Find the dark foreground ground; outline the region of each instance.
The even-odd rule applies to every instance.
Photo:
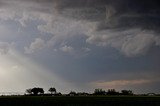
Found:
[[[101,97],[97,96],[87,97],[63,97],[65,96],[59,97],[31,97],[21,96],[13,97],[15,96],[10,96],[8,97],[0,97],[0,106],[160,106],[160,97],[152,96],[141,97],[131,96],[133,97],[125,96],[115,96]]]

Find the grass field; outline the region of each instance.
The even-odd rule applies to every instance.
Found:
[[[105,96],[106,97],[99,96],[81,97],[63,97],[65,96],[59,97],[35,97],[19,96],[15,97],[13,96],[10,96],[6,97],[0,97],[0,106],[160,106],[160,97],[154,96],[148,96],[144,97],[140,96]]]

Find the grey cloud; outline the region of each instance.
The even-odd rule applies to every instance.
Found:
[[[70,46],[65,45],[59,49],[62,51],[68,53],[73,53],[74,52],[74,48]]]
[[[0,53],[3,55],[7,54],[9,51],[12,45],[6,42],[0,42]]]
[[[160,3],[156,0],[150,1],[151,0],[147,1],[141,0],[142,1],[136,0],[133,1],[129,0],[117,0],[113,1],[109,0],[93,0],[95,1],[90,0],[84,1],[85,0],[77,1],[72,1],[60,0],[59,3],[58,8],[64,8],[60,10],[60,14],[65,15],[63,16],[68,17],[80,20],[97,21],[99,22],[98,28],[96,29],[100,30],[102,29],[104,30],[108,28],[121,28],[140,27],[146,29],[154,30],[158,26],[160,26],[159,16],[160,10],[158,4]],[[109,18],[109,22],[108,20]],[[106,22],[107,20],[107,24]]]
[[[93,28],[89,26],[85,23],[84,22],[82,26],[86,26],[86,30],[77,30],[85,33],[88,37],[87,42],[94,44],[98,44],[104,46],[110,46],[117,49],[126,56],[131,57],[140,55],[144,55],[151,47],[156,45],[158,41],[157,39],[159,39],[159,34],[156,33],[159,31],[160,22],[159,19],[160,16],[158,15],[159,11],[159,7],[156,5],[157,1],[150,2],[134,1],[127,0],[121,1],[117,0],[117,2],[106,1],[100,0],[102,1],[95,0],[91,2],[90,0],[86,1],[69,1],[63,0],[58,2],[57,6],[59,7],[59,14],[70,19],[75,20],[73,19],[80,20],[80,22],[85,21],[92,23]],[[70,26],[75,24],[73,24],[69,25],[67,22],[64,26],[68,25]],[[66,29],[65,29],[69,34],[70,30]],[[55,31],[52,30],[54,35]],[[51,29],[53,28],[54,30],[54,27],[50,27]],[[63,31],[64,28],[61,27]],[[91,33],[89,32],[87,31],[91,31]],[[150,4],[151,2],[152,6]],[[59,21],[62,22],[62,20]],[[73,23],[73,21],[70,22]]]
[[[51,15],[53,11],[57,11],[57,13],[66,16],[64,17],[72,18],[80,20],[97,21],[99,22],[99,27],[103,29],[105,29],[111,25],[105,24],[104,23],[106,19],[110,18],[110,24],[117,23],[117,25],[113,27],[115,27],[115,28],[132,26],[132,27],[138,24],[142,27],[142,26],[146,26],[146,22],[151,24],[154,23],[158,24],[159,23],[157,14],[159,13],[158,1],[154,0],[153,2],[141,0],[143,1],[133,0],[135,1],[127,0],[117,0],[113,1],[109,0],[44,0],[46,1],[40,0],[27,0],[29,1],[23,0],[17,0],[13,1],[9,0],[1,0],[2,4],[5,4],[4,7],[7,5],[9,6],[6,8],[14,8],[14,10],[20,11],[24,10],[33,11],[37,11],[47,13],[51,13]],[[138,17],[129,17],[127,16],[132,16],[134,15],[138,15]],[[104,27],[102,26],[106,26],[107,27]]]
[[[15,1],[9,0],[2,0],[0,1],[2,6],[0,7],[3,8],[9,8],[14,9],[15,12],[15,10],[18,11],[26,10],[35,11],[48,12],[51,8],[53,0],[44,0],[46,1],[42,0],[26,0],[28,1],[24,0],[13,0]]]
[[[10,18],[17,17],[13,15],[18,12],[22,13],[19,15],[20,19],[17,19],[24,27],[27,20],[35,20],[39,19],[47,23],[40,25],[36,26],[40,31],[53,34],[53,39],[47,42],[52,42],[56,41],[55,38],[59,39],[64,38],[68,38],[63,36],[68,36],[75,37],[72,35],[77,35],[84,34],[88,37],[86,41],[87,43],[111,46],[116,49],[128,56],[133,56],[145,54],[151,47],[155,45],[159,45],[158,41],[159,37],[159,34],[156,34],[159,32],[160,20],[159,22],[160,12],[159,3],[157,0],[149,1],[151,0],[146,1],[142,0],[141,1],[137,0],[131,1],[133,0],[114,0],[116,1],[108,0],[44,0],[46,1],[40,0],[17,0],[13,1],[9,0],[1,0],[2,4],[4,4],[3,9],[8,4],[7,11],[2,12],[5,13],[1,15],[1,18]],[[11,16],[5,14],[9,11],[8,8],[15,10]],[[145,34],[137,35],[136,28],[141,30],[137,32],[141,32],[146,31]],[[131,30],[136,32],[130,32]],[[143,41],[143,44],[139,43]],[[125,34],[129,31],[130,33]],[[8,16],[10,17],[3,17]]]
[[[36,51],[40,50],[45,47],[45,41],[39,38],[36,38],[34,42],[31,43],[29,47],[25,47],[24,50],[25,48],[25,53],[29,53],[27,54],[34,53]]]
[[[110,30],[103,32],[99,33],[99,32],[95,34],[94,33],[86,40],[88,43],[95,44],[99,46],[110,46],[117,49],[122,53],[127,56],[130,57],[141,55],[143,55],[153,46],[158,46],[160,37],[155,35],[157,34],[156,33],[149,31],[147,31],[139,29],[133,29],[129,30],[123,31]]]
[[[156,45],[158,41],[159,37],[159,33],[158,35],[160,23],[159,18],[160,17],[158,14],[160,13],[158,5],[158,1],[146,1],[148,2],[142,1],[135,1],[125,0],[120,3],[121,4],[110,2],[106,2],[97,6],[88,6],[84,8],[85,7],[71,8],[66,8],[62,13],[62,15],[67,16],[74,19],[91,21],[92,22],[97,22],[97,24],[90,34],[87,35],[89,36],[86,41],[90,43],[102,46],[110,46],[117,49],[122,53],[129,57],[141,55],[144,55],[151,47]],[[137,28],[138,30],[133,30]]]

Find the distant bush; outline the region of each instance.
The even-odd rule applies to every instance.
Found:
[[[133,95],[133,92],[130,90],[122,90],[121,93],[121,95]]]
[[[105,94],[110,95],[119,95],[119,91],[118,93],[115,89],[108,89],[107,93]]]
[[[50,87],[48,91],[51,92],[52,95],[53,93],[56,94],[56,89],[53,87],[51,87],[51,89]]]
[[[106,94],[105,90],[99,89],[95,89],[94,93],[92,94],[97,95],[105,95]]]
[[[74,91],[71,91],[69,94],[69,96],[76,96],[78,94]]]

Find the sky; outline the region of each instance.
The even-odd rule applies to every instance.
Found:
[[[36,87],[43,87],[46,91],[51,87],[55,87],[58,92],[67,93],[71,91],[78,91],[93,92],[95,88],[101,88],[105,90],[113,88],[117,90],[128,89],[132,90],[136,93],[146,93],[151,92],[160,93],[159,89],[160,85],[160,41],[160,2],[157,0],[0,0],[0,61],[1,59],[0,68],[0,92],[24,92],[26,89]]]

